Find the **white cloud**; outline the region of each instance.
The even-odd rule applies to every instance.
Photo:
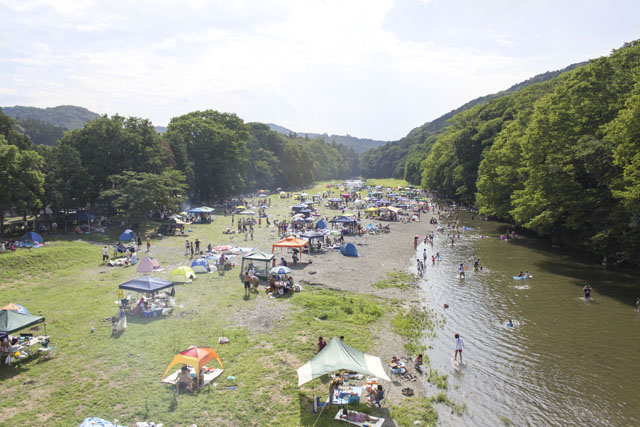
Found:
[[[498,24],[507,20],[502,14],[479,35],[488,42],[486,46],[440,39],[437,33],[418,41],[406,38],[384,24],[390,12],[406,1],[378,0],[338,0],[204,1],[123,1],[24,0],[0,6],[4,26],[0,30],[0,81],[4,82],[0,94],[24,104],[47,106],[73,103],[101,112],[149,117],[157,124],[165,124],[173,116],[205,107],[234,112],[244,119],[276,122],[299,131],[317,131],[389,139],[401,137],[411,129],[479,95],[494,92],[556,65],[538,52],[529,54],[522,47],[522,35]],[[425,0],[405,0],[423,4],[428,13],[447,13],[448,3]],[[472,41],[480,36],[458,16],[460,9],[450,12],[461,20],[456,30]],[[527,43],[546,41],[542,27]]]

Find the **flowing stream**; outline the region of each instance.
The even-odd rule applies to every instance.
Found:
[[[530,238],[519,238],[501,242],[498,235],[505,230],[503,224],[472,219],[463,213],[461,223],[474,229],[463,232],[452,248],[446,239],[447,231],[436,234],[434,246],[427,245],[428,263],[421,289],[430,306],[446,320],[436,339],[427,339],[431,366],[448,377],[450,399],[467,405],[466,414],[461,417],[450,414],[444,408],[439,411],[441,425],[499,426],[510,422],[514,425],[619,426],[640,425],[640,313],[635,310],[635,302],[640,293],[637,271],[604,270],[595,259],[552,248],[548,241]],[[455,333],[459,333],[465,342],[463,366],[457,367],[452,363]],[[582,288],[587,282],[593,286],[592,301],[584,301]],[[458,279],[457,268],[462,261],[468,267],[465,280]],[[534,278],[514,281],[513,276],[528,269]],[[429,257],[438,250],[443,260],[432,265]],[[478,257],[484,270],[474,273],[473,262]],[[508,319],[514,320],[515,327],[505,326]],[[421,256],[424,245],[419,245],[418,252]]]

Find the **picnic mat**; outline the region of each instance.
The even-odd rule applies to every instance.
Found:
[[[382,418],[375,417],[373,418],[378,418],[378,421],[374,423],[370,421],[365,421],[361,423],[353,421],[348,420],[343,418],[340,418],[343,412],[343,409],[340,409],[336,415],[334,419],[340,421],[346,422],[355,425],[363,427],[363,426],[378,427],[382,427],[386,419]]]
[[[211,382],[216,378],[222,374],[223,370],[221,369],[215,369],[204,374],[203,384],[200,386],[203,387]],[[171,384],[175,385],[177,380],[178,375],[180,372],[180,368],[172,374],[163,379],[161,382],[167,384]],[[194,372],[193,368],[189,367],[189,373]]]

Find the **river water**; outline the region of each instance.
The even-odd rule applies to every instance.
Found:
[[[463,215],[462,224],[472,227],[472,231],[464,231],[453,247],[446,241],[447,232],[437,233],[433,248],[427,246],[428,255],[439,251],[443,259],[434,266],[429,260],[421,288],[429,306],[446,321],[435,339],[426,339],[431,366],[448,377],[450,399],[467,404],[467,413],[461,417],[450,414],[444,409],[439,410],[441,425],[498,426],[509,420],[513,425],[620,426],[640,425],[640,314],[635,309],[635,302],[640,293],[636,271],[605,271],[596,260],[552,248],[548,241],[524,237],[501,242],[498,237],[505,229],[503,224],[472,219]],[[455,333],[459,333],[465,342],[464,365],[457,367],[452,363]],[[582,288],[587,282],[593,286],[592,301],[584,301]],[[456,272],[461,261],[468,267],[466,278],[460,281]],[[528,269],[534,278],[514,281],[513,276]],[[474,273],[472,261],[478,257],[484,270]],[[513,329],[504,325],[509,318],[515,322]],[[422,254],[422,244],[417,251]]]

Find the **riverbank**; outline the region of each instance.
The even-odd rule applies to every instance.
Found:
[[[318,379],[298,389],[295,370],[313,356],[317,336],[343,336],[350,345],[381,357],[386,364],[391,356],[413,356],[401,350],[408,341],[398,333],[405,326],[396,319],[423,303],[414,286],[402,281],[375,287],[391,271],[405,272],[414,262],[413,236],[428,233],[428,220],[418,223],[391,223],[392,233],[346,239],[356,244],[361,257],[351,258],[334,253],[309,257],[313,263],[305,265],[306,255],[293,277],[303,285],[303,291],[288,298],[270,299],[263,291],[245,300],[237,266],[223,276],[216,274],[200,276],[191,284],[176,286],[177,309],[170,317],[158,319],[130,319],[129,328],[117,338],[110,337],[110,323],[101,321],[115,314],[117,284],[142,275],[131,268],[111,268],[101,265],[100,245],[110,237],[89,234],[89,240],[54,240],[46,248],[0,256],[0,275],[4,280],[0,300],[18,302],[47,317],[48,331],[58,346],[58,356],[44,363],[30,362],[18,369],[1,368],[0,418],[12,423],[28,423],[35,419],[43,425],[73,425],[89,415],[131,423],[147,420],[173,425],[313,425],[317,416],[311,412],[312,395],[325,396],[329,385]],[[170,388],[159,384],[160,376],[173,355],[191,345],[210,345],[221,355],[225,368],[224,377],[197,395],[175,395]],[[435,415],[429,402],[418,400],[432,395],[424,384],[395,382],[388,387],[387,407],[373,411],[363,404],[357,408],[408,425],[419,419],[426,425],[433,422]],[[254,241],[221,233],[231,223],[231,216],[216,215],[214,224],[190,226],[189,240],[200,239],[202,246],[229,243],[268,251],[277,238],[274,228],[255,228]],[[166,270],[155,275],[165,279],[174,266],[191,264],[184,254],[184,238],[172,237],[152,241],[151,253]],[[287,218],[292,200],[272,197],[271,218]],[[417,398],[407,399],[398,392],[404,387],[415,388]],[[334,425],[332,414],[323,414],[316,425]],[[229,338],[229,344],[216,344],[220,335]],[[339,212],[321,208],[323,216]],[[236,378],[230,382],[225,379],[228,374]],[[309,194],[321,191],[320,185]]]

